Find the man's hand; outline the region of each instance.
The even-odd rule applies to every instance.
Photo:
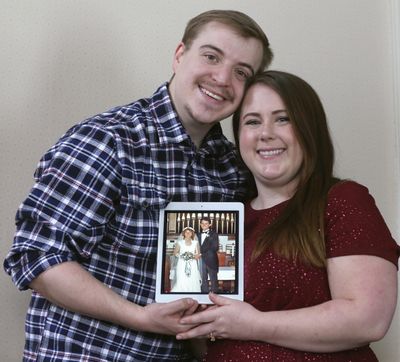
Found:
[[[120,325],[130,329],[156,333],[175,334],[186,331],[195,325],[181,325],[179,321],[183,317],[192,315],[198,307],[198,302],[189,298],[181,299],[170,303],[150,304],[144,307],[130,302],[96,279],[76,262],[66,262],[55,266],[43,272],[31,283],[30,287],[55,304],[66,309],[101,320]]]
[[[149,332],[173,335],[186,331],[195,326],[194,324],[188,324],[184,325],[180,323],[182,317],[191,315],[198,309],[198,302],[189,298],[186,298],[167,303],[156,303],[150,304],[144,307],[142,312],[143,314],[143,318],[141,318],[143,322],[143,330]]]

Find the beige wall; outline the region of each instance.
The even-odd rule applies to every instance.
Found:
[[[398,0],[284,0],[211,1],[177,0],[172,1],[38,0],[0,0],[0,100],[1,110],[0,129],[1,201],[0,218],[0,256],[2,261],[11,244],[14,230],[13,220],[16,209],[31,187],[34,168],[41,154],[56,141],[68,127],[88,116],[140,97],[150,95],[159,84],[170,77],[172,56],[187,20],[201,11],[214,8],[232,8],[244,11],[256,19],[268,34],[276,55],[272,68],[294,72],[308,80],[320,94],[328,114],[337,152],[337,174],[352,178],[368,186],[395,236],[399,240],[400,199],[399,154],[399,25],[400,13]],[[3,271],[0,275],[0,304],[1,308],[0,353],[1,361],[19,361],[23,346],[23,323],[30,292],[18,292]],[[373,346],[383,362],[400,361],[400,330],[398,313],[386,338]],[[230,135],[229,122],[224,121],[224,127]]]

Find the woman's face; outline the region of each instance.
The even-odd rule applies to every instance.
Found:
[[[184,231],[184,238],[186,239],[190,239],[192,238],[192,234],[193,234],[191,230],[187,229]]]
[[[303,161],[303,152],[294,131],[292,123],[287,114],[286,108],[280,96],[271,88],[263,84],[255,84],[249,88],[244,100],[241,113],[239,128],[239,145],[242,158],[254,176],[259,192],[261,187],[274,188],[283,188],[293,192],[297,186],[299,178],[299,171]]]

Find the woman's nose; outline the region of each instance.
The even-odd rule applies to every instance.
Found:
[[[270,139],[274,138],[274,132],[273,125],[269,122],[264,122],[260,131],[260,138],[263,140]]]

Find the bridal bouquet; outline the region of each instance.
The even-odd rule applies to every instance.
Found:
[[[179,256],[184,260],[187,261],[194,259],[194,254],[190,252],[185,252]]]
[[[191,275],[191,263],[188,261],[195,259],[194,256],[194,254],[190,252],[185,252],[179,256],[186,262],[185,265],[185,273],[189,278]]]

